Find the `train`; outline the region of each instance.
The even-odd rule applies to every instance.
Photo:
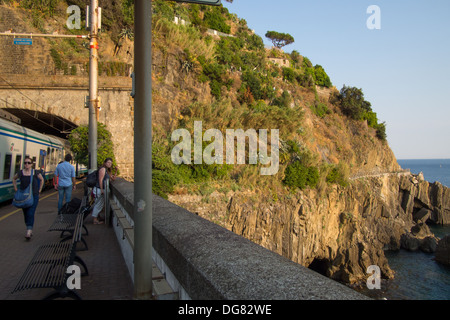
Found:
[[[40,133],[5,119],[0,118],[0,203],[14,198],[13,176],[20,170],[24,168],[24,161],[25,157],[30,157],[33,161],[33,169],[40,170],[44,178],[46,184],[53,185],[54,172],[59,162],[63,161],[66,154],[70,152],[70,146],[68,140],[53,136]],[[77,173],[77,177],[82,176],[87,173],[87,168],[72,161]]]

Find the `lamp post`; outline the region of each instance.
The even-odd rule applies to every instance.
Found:
[[[88,139],[89,159],[89,171],[97,170],[97,140],[98,136],[97,132],[98,110],[98,47],[98,0],[91,0],[90,5],[90,56],[89,79],[89,135]]]
[[[152,55],[151,51],[152,39],[152,5],[150,0],[135,0],[135,33],[134,44],[135,48],[134,67],[134,77],[135,87],[133,91],[135,100],[134,117],[134,289],[135,299],[142,300],[152,299],[152,179]],[[187,2],[210,5],[221,5],[220,0],[189,0],[183,1],[175,0],[179,2]]]

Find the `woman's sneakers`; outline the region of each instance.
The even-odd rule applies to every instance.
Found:
[[[25,236],[26,240],[30,240],[32,236],[32,230],[27,230],[27,232]]]

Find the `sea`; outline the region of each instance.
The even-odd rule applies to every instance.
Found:
[[[434,260],[434,254],[428,254],[420,251],[416,252],[410,252],[405,250],[401,250],[397,252],[385,252],[390,268],[395,271],[395,278],[392,280],[384,280],[382,281],[380,290],[364,290],[361,292],[375,299],[400,300],[450,300],[450,267],[442,265]],[[422,172],[426,181],[433,182],[437,181],[445,186],[450,187],[450,159],[434,159],[430,160],[398,160],[398,162],[403,169],[410,169],[413,174],[417,174]],[[437,237],[441,238],[450,233],[450,226],[436,226],[430,225],[430,228]]]

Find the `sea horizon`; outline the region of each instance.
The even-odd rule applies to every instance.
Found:
[[[418,174],[422,172],[425,180],[431,183],[438,182],[442,184],[443,186],[450,187],[450,159],[398,159],[397,161],[400,166],[404,169],[410,169],[412,174]]]
[[[450,160],[450,158],[402,158],[400,159],[400,158],[396,160],[398,161],[404,161],[419,160],[417,161],[424,160]]]

